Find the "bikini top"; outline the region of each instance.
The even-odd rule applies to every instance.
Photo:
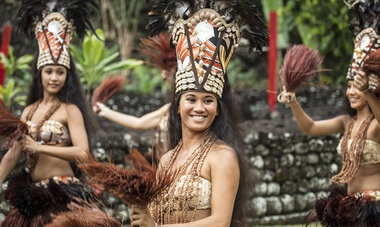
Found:
[[[368,139],[366,139],[364,145],[364,149],[362,153],[361,161],[361,165],[377,164],[380,163],[380,144]],[[342,139],[341,139],[337,148],[337,152],[341,155],[341,147]],[[350,147],[352,142],[352,139],[349,139],[347,145],[348,151]],[[353,158],[353,154],[352,157],[350,158]]]
[[[40,136],[42,144],[46,144],[50,145],[57,144],[64,144],[68,145],[71,144],[71,139],[67,128],[61,123],[57,121],[51,120],[46,120],[41,127],[40,132]],[[31,136],[35,141],[37,137],[36,126],[36,124],[30,121],[27,121],[26,124],[28,125],[30,137]]]
[[[211,186],[211,182],[208,180],[199,176],[189,175],[183,175],[178,181],[170,187],[174,187],[173,194],[174,192],[174,198],[173,202],[174,210],[179,210],[181,203],[186,197],[190,198],[189,205],[190,210],[193,209],[211,209],[211,193],[212,195]],[[165,209],[168,204],[163,204]],[[192,178],[191,180],[187,180],[188,178]]]

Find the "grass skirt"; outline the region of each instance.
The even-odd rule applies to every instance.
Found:
[[[317,200],[316,204],[314,217],[324,226],[331,227],[361,226],[370,227],[380,226],[380,191],[370,190],[351,194],[347,194],[346,188],[334,188],[328,197]]]
[[[5,198],[13,207],[2,224],[2,227],[6,226],[31,227],[38,227],[43,226],[53,221],[56,216],[65,212],[69,212],[84,207],[90,207],[91,203],[98,200],[91,188],[84,184],[74,177],[55,177],[45,180],[37,182],[33,182],[30,173],[23,171],[11,179],[5,192]]]

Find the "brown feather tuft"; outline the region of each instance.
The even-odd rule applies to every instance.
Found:
[[[368,56],[368,57],[364,62],[363,66],[363,70],[368,74],[373,73],[377,75],[379,75],[380,71],[380,50],[376,50],[378,51],[371,52]]]
[[[287,92],[294,92],[300,85],[318,72],[325,71],[327,70],[323,69],[316,69],[322,63],[322,59],[317,51],[315,51],[303,45],[295,45],[288,48],[284,59],[283,65],[280,71],[282,80],[284,85]]]
[[[120,227],[121,225],[117,220],[98,209],[92,209],[88,207],[81,207],[81,208],[59,214],[51,223],[44,226],[49,227],[70,227],[74,226],[79,227],[102,227],[106,226],[113,227]]]
[[[124,76],[111,76],[109,77],[108,77],[104,80],[103,81],[99,87],[94,90],[91,103],[92,103],[92,106],[95,106],[96,102],[104,103],[116,94],[121,91],[123,87],[127,82]]]
[[[1,103],[0,106],[0,136],[6,138],[2,141],[6,142],[3,144],[8,144],[8,148],[12,146],[14,141],[21,139],[24,135],[28,133],[28,126],[18,118],[11,114],[8,109],[6,109]]]
[[[155,36],[151,38],[144,38],[140,39],[140,46],[138,49],[143,53],[149,58],[151,62],[150,64],[163,70],[170,71],[176,67],[177,65],[176,50],[170,47],[170,42],[171,36],[167,33],[162,33],[158,36]]]
[[[156,166],[151,166],[141,153],[136,150],[130,150],[130,157],[127,161],[134,167],[129,169],[121,168],[109,163],[105,163],[91,162],[85,165],[81,165],[80,167],[91,179],[93,181],[104,186],[109,192],[125,201],[125,203],[129,205],[133,204],[146,206],[149,203],[159,194],[164,190],[169,187],[173,180],[174,176],[166,171],[157,175],[157,170]]]

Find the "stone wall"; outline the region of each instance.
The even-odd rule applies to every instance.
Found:
[[[256,224],[283,224],[304,223],[308,211],[312,208],[316,198],[327,195],[331,176],[339,171],[340,159],[335,150],[341,136],[337,135],[314,137],[305,136],[299,131],[289,108],[283,105],[278,105],[276,113],[270,113],[266,101],[266,91],[250,91],[248,92],[236,92],[237,100],[241,107],[244,120],[241,124],[244,134],[244,151],[249,161],[251,176],[250,181],[254,183],[250,200],[253,208],[249,219]],[[152,140],[150,131],[137,131],[128,129],[104,119],[99,119],[99,128],[95,151],[96,156],[99,160],[110,161],[120,166],[125,166],[125,156],[130,148],[136,147],[143,152],[150,152]],[[329,118],[341,113],[344,105],[343,89],[330,89],[323,87],[300,91],[298,99],[305,110],[314,120]],[[109,101],[108,106],[119,111],[140,116],[158,108],[165,103],[165,94],[157,94],[153,97],[149,96],[138,96],[134,94],[124,93]],[[128,224],[128,208],[118,199],[105,192],[104,199],[105,205],[113,208],[107,212]],[[0,193],[0,223],[3,219],[5,214],[9,211],[9,207]]]

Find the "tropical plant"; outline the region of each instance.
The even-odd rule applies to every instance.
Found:
[[[353,37],[349,29],[350,13],[347,6],[344,3],[344,1],[336,0],[288,0],[285,6],[279,10],[280,17],[283,18],[290,30],[296,28],[303,44],[314,49],[319,50],[322,56],[325,56],[324,67],[333,69],[334,81],[337,82],[344,81],[345,73],[353,52]]]
[[[133,72],[132,76],[130,80],[130,83],[126,85],[126,90],[132,91],[136,93],[143,94],[152,94],[156,91],[160,89],[164,92],[168,91],[168,87],[163,81],[160,76],[161,70],[157,68],[153,67],[149,67],[144,65],[140,65],[135,68]]]
[[[13,49],[10,45],[8,53],[10,55],[7,57],[2,53],[0,51],[0,60],[4,67],[6,71],[6,77],[5,86],[0,86],[0,98],[2,102],[6,107],[10,107],[13,102],[23,106],[25,105],[27,88],[31,80],[30,70],[31,68],[30,63],[33,59],[33,56],[29,54],[24,55],[18,58],[14,57]]]
[[[127,60],[117,61],[119,54],[117,46],[112,47],[111,49],[107,49],[104,42],[100,40],[93,34],[90,34],[85,37],[82,48],[75,45],[70,45],[72,55],[75,61],[76,67],[81,76],[84,87],[89,98],[90,93],[95,86],[99,85],[102,80],[108,76],[117,72],[127,69],[133,68],[144,63],[140,60],[130,59]],[[97,29],[96,33],[100,38],[100,39],[104,40],[103,30]]]
[[[5,87],[4,87],[0,85],[0,97],[2,104],[9,109],[13,101],[14,102],[18,104],[18,105],[25,106],[26,102],[26,98],[27,98],[23,91],[20,87],[16,87],[15,84],[16,84],[14,79],[13,78],[8,80]]]

